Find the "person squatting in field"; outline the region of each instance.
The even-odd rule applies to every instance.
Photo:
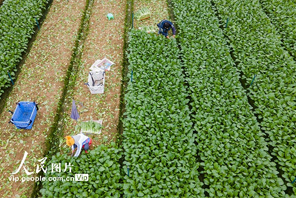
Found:
[[[78,157],[79,156],[82,149],[84,149],[87,154],[87,150],[89,150],[89,147],[92,143],[92,139],[82,134],[77,134],[79,135],[71,136],[66,136],[66,144],[72,148],[72,157],[76,148],[77,148],[76,152],[74,156],[74,157]]]
[[[168,33],[168,32],[171,28],[173,33],[173,38],[175,38],[176,30],[172,22],[164,19],[165,20],[163,20],[159,23],[156,25],[159,27],[159,31],[158,34],[162,34],[163,35],[167,38],[169,38]]]

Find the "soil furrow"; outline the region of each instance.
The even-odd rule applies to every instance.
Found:
[[[24,195],[30,195],[33,190],[34,182],[20,182],[22,181],[15,182],[8,180],[12,172],[17,169],[26,151],[29,152],[23,167],[25,167],[31,172],[35,172],[38,161],[43,157],[46,146],[45,142],[50,134],[50,129],[54,121],[55,116],[62,93],[65,78],[71,58],[72,50],[76,39],[82,13],[85,7],[85,1],[72,0],[68,2],[64,1],[54,1],[48,14],[34,42],[26,60],[22,67],[16,83],[7,99],[4,110],[0,115],[1,120],[0,124],[1,132],[1,147],[0,151],[1,155],[0,162],[2,163],[1,172],[1,183],[3,183],[0,193],[1,197]],[[36,101],[39,105],[39,110],[35,121],[32,130],[19,130],[14,126],[7,123],[11,117],[7,110],[14,110],[17,101]],[[22,178],[28,178],[22,167],[20,172],[13,176]]]

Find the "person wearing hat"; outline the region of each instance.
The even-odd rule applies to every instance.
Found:
[[[159,27],[159,31],[158,34],[162,34],[163,35],[167,38],[169,38],[168,33],[169,30],[172,29],[173,35],[174,39],[175,38],[176,30],[172,22],[167,20],[162,20],[161,22],[156,25]]]
[[[74,153],[76,148],[77,148],[76,152],[74,156],[74,157],[78,157],[79,156],[82,149],[86,150],[85,151],[86,154],[87,152],[87,151],[92,143],[92,139],[82,134],[77,134],[79,135],[71,136],[66,136],[66,144],[72,148],[72,155],[71,155],[72,157]]]

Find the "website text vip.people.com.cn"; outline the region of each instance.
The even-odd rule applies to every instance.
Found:
[[[36,182],[41,181],[54,181],[52,182],[59,181],[65,182],[74,181],[88,181],[88,174],[75,174],[75,177],[40,177],[42,176],[36,177],[28,177],[30,176],[22,177],[17,177],[13,176],[13,175],[9,177],[9,180],[12,181],[16,182],[20,181],[23,182],[32,181]]]

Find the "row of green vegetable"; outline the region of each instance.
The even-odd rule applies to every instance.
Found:
[[[51,160],[46,164],[47,170],[45,174],[46,179],[43,183],[43,187],[40,191],[43,197],[53,198],[54,197],[90,197],[94,198],[109,197],[115,197],[119,198],[122,191],[121,172],[122,170],[119,163],[122,156],[122,149],[120,149],[113,143],[109,146],[101,145],[92,150],[91,149],[87,155],[83,152],[79,158],[74,158],[66,153],[62,154],[58,153],[57,155],[53,156]],[[88,174],[88,181],[75,181],[75,179],[84,179],[79,177],[75,174]],[[51,177],[53,181],[49,181]],[[63,151],[67,153],[67,150]]]
[[[295,100],[296,94],[296,86],[295,82],[296,74],[296,64],[293,59],[289,54],[282,46],[281,38],[276,30],[263,10],[258,0],[248,0],[244,1],[234,0],[214,0],[219,13],[222,19],[229,18],[228,26],[225,30],[225,34],[229,37],[230,43],[234,51],[234,56],[238,62],[237,67],[243,74],[243,78],[249,83],[256,73],[256,78],[253,85],[248,87],[248,95],[254,102],[256,108],[255,112],[262,121],[260,123],[261,127],[269,136],[270,145],[274,148],[272,154],[277,157],[276,161],[279,165],[288,186],[292,186],[291,182],[295,179],[296,163],[296,143],[295,134],[296,128],[295,124],[296,118],[296,104]],[[293,188],[294,192],[296,192],[296,188]]]
[[[190,114],[186,90],[180,60],[178,59],[179,51],[175,40],[169,40],[161,36],[152,35],[139,31],[132,31],[129,36],[128,59],[129,63],[130,79],[125,97],[126,108],[125,117],[123,121],[124,125],[123,139],[124,157],[124,169],[130,168],[130,174],[124,176],[124,196],[129,197],[200,197],[204,196],[203,191],[198,172],[199,164],[196,159],[197,152],[195,142],[196,138],[193,133],[192,124],[189,114]]]
[[[271,20],[272,22],[278,30],[282,37],[283,41],[283,43],[288,51],[296,58],[296,28],[295,30],[296,22],[296,2],[294,1],[272,0],[260,0],[262,6]]]
[[[38,20],[39,20],[42,15],[42,13],[46,6],[48,0],[5,0],[0,8],[0,96],[4,93],[4,89],[11,85],[11,81],[10,76],[14,81],[16,71],[17,71],[16,67],[22,58],[22,54],[26,51],[28,46],[29,40],[34,32],[34,29]]]
[[[268,153],[267,144],[264,139],[255,116],[252,112],[252,107],[249,105],[246,93],[239,80],[239,74],[232,59],[222,31],[219,27],[219,22],[212,8],[211,2],[206,0],[173,0],[174,10],[174,14],[176,18],[179,34],[178,38],[180,43],[189,89],[189,93],[192,99],[191,103],[194,127],[196,131],[198,144],[197,149],[201,159],[203,162],[201,164],[204,170],[204,181],[207,186],[206,189],[210,197],[218,196],[219,197],[283,197],[286,187],[278,176],[275,163],[271,162],[271,157]]]

